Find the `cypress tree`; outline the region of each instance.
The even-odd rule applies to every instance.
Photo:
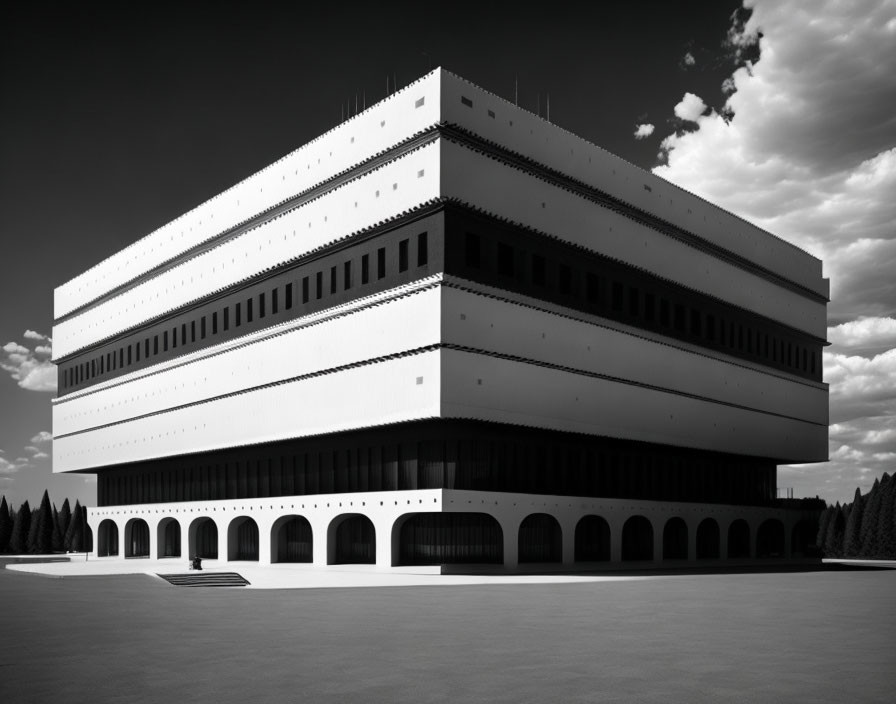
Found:
[[[32,518],[33,523],[31,529],[33,536],[31,543],[31,551],[36,554],[49,554],[52,549],[53,519],[52,510],[47,490],[45,490],[39,507],[37,510],[37,516]]]
[[[83,510],[77,499],[75,507],[69,526],[68,537],[69,549],[75,552],[79,552],[84,549],[83,542]]]
[[[882,498],[882,506],[879,519],[878,536],[878,556],[887,559],[896,559],[896,477],[888,483],[886,494]]]
[[[68,551],[70,547],[66,540],[69,538],[68,533],[71,520],[71,510],[68,498],[66,498],[63,503],[62,507],[59,512],[59,530],[63,540],[61,549],[64,551]]]
[[[885,472],[880,481],[876,479],[867,500],[866,507],[863,517],[861,533],[861,546],[860,555],[866,558],[872,558],[876,555],[878,539],[878,526],[882,497],[890,478]]]
[[[833,506],[828,505],[822,512],[819,518],[819,527],[815,542],[816,546],[821,550],[823,550],[826,543],[827,533],[831,523],[831,519],[834,512]]]
[[[31,510],[31,520],[27,540],[26,551],[32,554],[36,552],[37,536],[39,526],[40,512],[39,506]]]
[[[863,497],[859,488],[857,488],[855,494],[854,499],[846,525],[843,547],[843,555],[847,558],[855,558],[859,556],[861,549],[860,534],[862,521],[865,505],[865,498]]]
[[[10,538],[12,533],[13,523],[5,497],[4,495],[0,501],[0,554],[7,552],[9,545]]]
[[[27,500],[20,507],[16,513],[12,533],[10,539],[10,551],[16,554],[23,554],[27,552],[27,541],[30,530],[31,518],[31,510]]]
[[[52,553],[61,552],[63,549],[63,534],[60,529],[60,518],[59,513],[54,504],[53,509],[53,521],[52,544]]]
[[[824,553],[826,557],[833,558],[840,557],[842,548],[842,540],[845,528],[845,514],[844,509],[838,501],[835,506],[831,517],[827,534],[824,546]]]

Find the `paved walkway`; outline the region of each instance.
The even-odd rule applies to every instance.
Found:
[[[333,566],[322,568],[301,564],[277,564],[261,566],[257,563],[234,561],[219,564],[217,560],[203,559],[203,572],[236,572],[249,580],[250,588],[271,589],[289,589],[406,586],[445,586],[449,585],[571,583],[635,580],[649,578],[642,575],[499,574],[481,575],[441,575],[436,567],[407,567],[379,570],[375,566],[357,565]],[[84,560],[84,555],[71,556],[67,561],[64,556],[25,556],[22,563],[8,564],[6,569],[56,578],[133,574],[147,574],[157,578],[157,574],[174,574],[189,573],[187,560],[174,558],[161,560],[108,558]],[[53,562],[41,561],[50,559],[58,560]]]
[[[547,584],[622,581],[667,578],[698,570],[694,565],[679,569],[655,570],[651,565],[632,563],[630,573],[610,574],[440,574],[438,567],[399,567],[383,570],[371,565],[351,565],[320,567],[304,564],[284,564],[260,565],[256,562],[233,561],[220,564],[217,560],[203,559],[203,572],[236,572],[248,580],[252,589],[306,589],[397,586],[438,586],[492,584]],[[106,558],[85,560],[83,555],[47,555],[43,556],[3,556],[23,562],[6,564],[6,569],[54,578],[65,578],[109,575],[144,574],[157,578],[159,574],[190,574],[187,560],[180,558],[157,560],[142,558]],[[858,567],[896,567],[896,561],[842,560],[823,560],[828,564],[838,563]],[[753,568],[758,571],[776,567],[753,561],[719,568],[715,571],[735,571]],[[640,568],[651,573],[631,574]],[[779,562],[780,568],[787,570],[788,565]],[[799,569],[795,564],[788,567]]]

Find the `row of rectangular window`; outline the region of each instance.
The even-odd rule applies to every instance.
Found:
[[[144,360],[159,354],[197,341],[197,320],[171,328],[137,343],[127,345],[64,370],[62,384],[64,390],[141,361],[141,348]],[[265,291],[248,298],[243,302],[233,303],[233,327],[251,323],[257,318],[264,319],[268,314],[277,315],[280,311],[280,286],[271,289],[269,300]],[[203,341],[210,335],[218,335],[220,322],[222,331],[229,331],[231,326],[230,306],[225,306],[222,310],[213,312],[198,319],[198,338]],[[417,235],[417,267],[426,266],[428,262],[428,234],[423,232]],[[403,273],[409,269],[409,238],[399,241],[398,272]],[[376,280],[386,278],[386,247],[379,247],[376,253]],[[342,287],[346,292],[354,286],[352,260],[346,260],[342,268]],[[361,256],[361,286],[370,283],[370,254]],[[293,308],[293,282],[283,286],[283,311]],[[306,304],[311,300],[310,275],[301,279],[301,303]],[[324,271],[319,271],[314,276],[316,300],[324,297]],[[336,294],[338,290],[337,278],[338,266],[331,266],[329,270],[329,294]]]
[[[613,280],[610,287],[610,308],[612,312],[633,318],[639,318],[647,323],[673,330],[683,337],[698,338],[702,341],[714,342],[734,350],[813,375],[817,372],[816,353],[807,348],[754,329],[750,326],[726,320],[650,292],[643,292],[636,286]],[[498,275],[510,278],[518,277],[516,248],[498,240],[496,255],[496,267]],[[466,232],[464,244],[465,264],[471,268],[480,270],[483,266],[481,237],[476,233]],[[548,287],[548,259],[533,252],[527,257],[523,256],[529,263],[529,277],[532,284],[538,287]],[[604,284],[604,278],[590,272],[585,272],[585,298],[592,306],[607,307],[601,292]],[[562,295],[575,297],[573,268],[567,264],[557,263],[557,290]]]

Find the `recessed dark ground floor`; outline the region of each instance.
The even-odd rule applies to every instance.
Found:
[[[635,581],[574,584],[311,590],[227,590],[175,588],[146,576],[50,579],[0,570],[0,629],[0,699],[11,702],[88,699],[98,702],[190,700],[228,702],[296,700],[344,702],[539,701],[891,701],[896,681],[891,659],[896,612],[892,607],[896,570],[829,569],[664,576]]]

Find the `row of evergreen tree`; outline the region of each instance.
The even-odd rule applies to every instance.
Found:
[[[815,543],[823,552],[825,557],[877,559],[896,559],[896,480],[885,472],[880,480],[876,479],[871,490],[864,496],[857,487],[853,502],[848,504],[829,506],[822,512],[819,521],[819,531]]]
[[[0,553],[25,554],[48,554],[56,552],[84,551],[84,527],[86,515],[78,500],[72,512],[67,497],[58,511],[55,504],[51,505],[48,493],[45,489],[39,508],[32,509],[27,500],[16,510],[10,509],[4,495],[0,501]]]

